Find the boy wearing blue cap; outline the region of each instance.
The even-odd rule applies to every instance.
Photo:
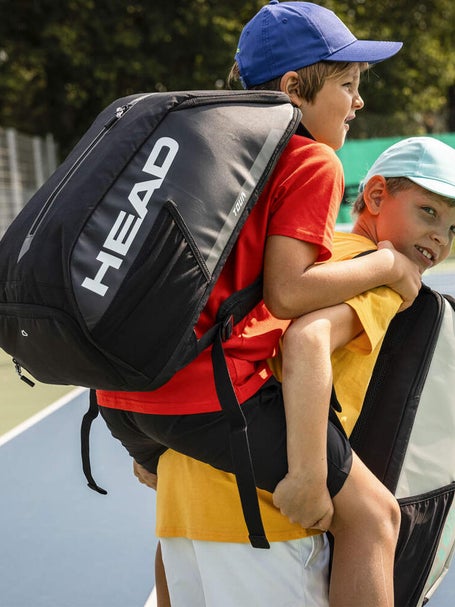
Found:
[[[298,524],[292,524],[274,508],[270,494],[260,490],[261,508],[268,536],[272,542],[270,553],[251,550],[240,524],[241,514],[234,477],[169,450],[161,459],[159,469],[160,484],[157,507],[157,529],[164,551],[174,605],[182,605],[180,589],[185,588],[186,605],[235,605],[239,607],[257,604],[323,606],[328,604],[327,575],[328,557],[323,535],[304,537],[305,530]],[[272,498],[289,517],[308,526],[319,517],[330,528],[331,501],[325,486],[325,440],[332,376],[342,408],[339,418],[347,434],[351,432],[360,413],[370,377],[389,323],[401,306],[402,299],[390,288],[379,287],[332,307],[313,312],[296,320],[285,333],[283,361],[278,356],[270,363],[276,376],[284,380],[283,390],[287,414],[293,416],[293,406],[304,419],[299,433],[300,420],[291,419],[288,428],[288,448],[303,452],[301,464],[295,472],[306,480],[296,483],[302,494],[289,502],[289,491],[282,492],[279,484]],[[443,261],[449,254],[455,231],[455,150],[438,140],[427,137],[414,137],[399,142],[382,153],[367,173],[354,207],[357,218],[351,234],[339,233],[334,238],[334,261],[346,260],[376,248],[379,241],[388,240],[416,264],[421,272]],[[337,588],[348,590],[352,579],[335,579],[339,572],[335,551],[330,602],[338,607],[381,603],[353,602],[348,593],[337,595]],[[348,516],[356,520],[356,493],[360,497],[367,488],[351,474],[346,483],[354,483],[350,488],[353,499]],[[236,563],[237,570],[229,576],[230,563]],[[305,430],[309,423],[313,429],[310,437]],[[379,547],[367,545],[368,550],[373,553]],[[172,481],[178,473],[178,486]],[[193,598],[200,591],[199,600]]]
[[[286,430],[281,387],[273,378],[267,360],[276,350],[280,337],[291,319],[310,311],[339,303],[358,293],[382,284],[395,288],[409,305],[417,293],[420,277],[414,264],[391,247],[384,247],[364,259],[339,263],[336,274],[323,265],[313,265],[330,257],[332,236],[344,185],[341,164],[333,151],[343,145],[350,122],[364,105],[358,91],[360,74],[367,64],[383,60],[399,51],[401,43],[357,40],[341,21],[330,11],[312,3],[272,1],[255,16],[242,32],[236,57],[239,73],[247,87],[281,88],[302,111],[302,127],[291,139],[246,223],[200,318],[196,330],[201,332],[215,323],[220,302],[250,284],[262,274],[264,278],[264,299],[237,324],[223,347],[235,394],[248,429],[249,444],[257,485],[271,492],[287,473]],[[233,470],[229,427],[216,390],[209,348],[154,392],[139,393],[98,391],[98,399],[102,413],[113,435],[120,439],[132,457],[150,473],[155,473],[159,456],[169,447],[225,470]],[[363,530],[363,537],[384,546],[388,555],[393,554],[397,534],[396,503],[385,498],[359,503],[357,528]],[[331,497],[342,493],[347,475],[357,476],[358,463],[353,464],[349,444],[333,423],[329,423],[329,461],[328,485]],[[367,569],[371,578],[362,605],[372,604],[368,597],[384,594],[383,567],[366,554],[355,560],[347,543],[346,561],[359,571]],[[365,496],[382,490],[377,480],[364,469]]]
[[[384,41],[358,40],[333,12],[310,2],[282,2],[271,0],[268,5],[262,8],[244,28],[241,34],[235,58],[244,88],[250,89],[268,82],[287,73],[323,61],[331,61],[339,63],[376,63],[395,55],[403,45],[399,42]]]

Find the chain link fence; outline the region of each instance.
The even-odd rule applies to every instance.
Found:
[[[4,233],[7,227],[30,198],[51,174],[57,166],[57,146],[51,134],[44,138],[23,134],[11,128],[0,128],[0,238]]]

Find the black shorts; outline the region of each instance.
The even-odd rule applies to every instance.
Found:
[[[233,472],[229,436],[230,428],[223,411],[188,415],[158,415],[137,413],[104,407],[100,407],[101,413],[114,437],[120,440],[131,456],[148,470],[155,473],[160,456],[168,447],[227,472]],[[286,427],[281,384],[272,378],[250,399],[241,406],[247,423],[249,443],[257,487],[273,492],[277,484],[287,474]],[[347,439],[333,413],[328,422],[328,477],[327,484],[331,497],[335,496],[344,484],[352,466],[352,452]]]

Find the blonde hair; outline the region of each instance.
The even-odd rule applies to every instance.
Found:
[[[322,88],[326,80],[337,77],[349,72],[353,64],[352,62],[321,61],[314,64],[295,70],[298,76],[299,86],[298,94],[309,103],[313,102],[317,94]],[[229,88],[238,88],[239,83],[241,83],[241,77],[237,61],[232,65],[227,81]],[[267,90],[280,91],[281,76],[270,81],[249,87],[252,90]],[[361,62],[359,64],[361,72],[368,69],[368,63]]]
[[[407,190],[413,188],[419,188],[427,194],[429,198],[432,198],[437,201],[446,203],[449,207],[455,207],[455,199],[438,194],[430,191],[409,179],[405,177],[390,177],[385,178],[387,190],[390,195],[394,195],[398,192]],[[358,215],[363,211],[366,205],[363,196],[363,191],[357,197],[352,206],[352,213]]]

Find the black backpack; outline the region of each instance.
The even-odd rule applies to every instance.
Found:
[[[362,410],[350,438],[352,446],[361,459],[398,499],[401,511],[401,526],[395,561],[395,606],[400,607],[419,607],[427,602],[448,570],[455,548],[455,304],[452,297],[443,296],[424,285],[412,306],[393,319],[386,334],[368,389]]]
[[[160,386],[211,342],[212,336],[197,342],[193,329],[242,226],[286,143],[299,124],[300,114],[283,93],[238,91],[203,91],[136,95],[115,101],[101,113],[64,162],[34,196],[15,219],[0,242],[0,346],[39,381],[110,390],[152,390]]]
[[[198,340],[193,329],[241,229],[286,144],[299,125],[301,114],[282,92],[204,91],[142,94],[119,99],[103,110],[70,154],[15,219],[0,242],[0,346],[11,355],[21,378],[28,382],[22,367],[41,382],[91,387],[91,407],[82,424],[83,468],[91,488],[103,493],[90,474],[88,431],[98,411],[93,389],[141,391],[157,389],[215,340],[213,354],[217,389],[234,431],[243,428],[244,420],[234,394],[224,360],[222,342],[232,326],[262,298],[261,277],[248,288],[224,302],[216,325]],[[267,547],[259,511],[251,464],[245,432],[241,430],[238,448],[242,455],[237,476],[244,501],[245,515],[254,543]],[[250,514],[246,502],[254,504]]]

